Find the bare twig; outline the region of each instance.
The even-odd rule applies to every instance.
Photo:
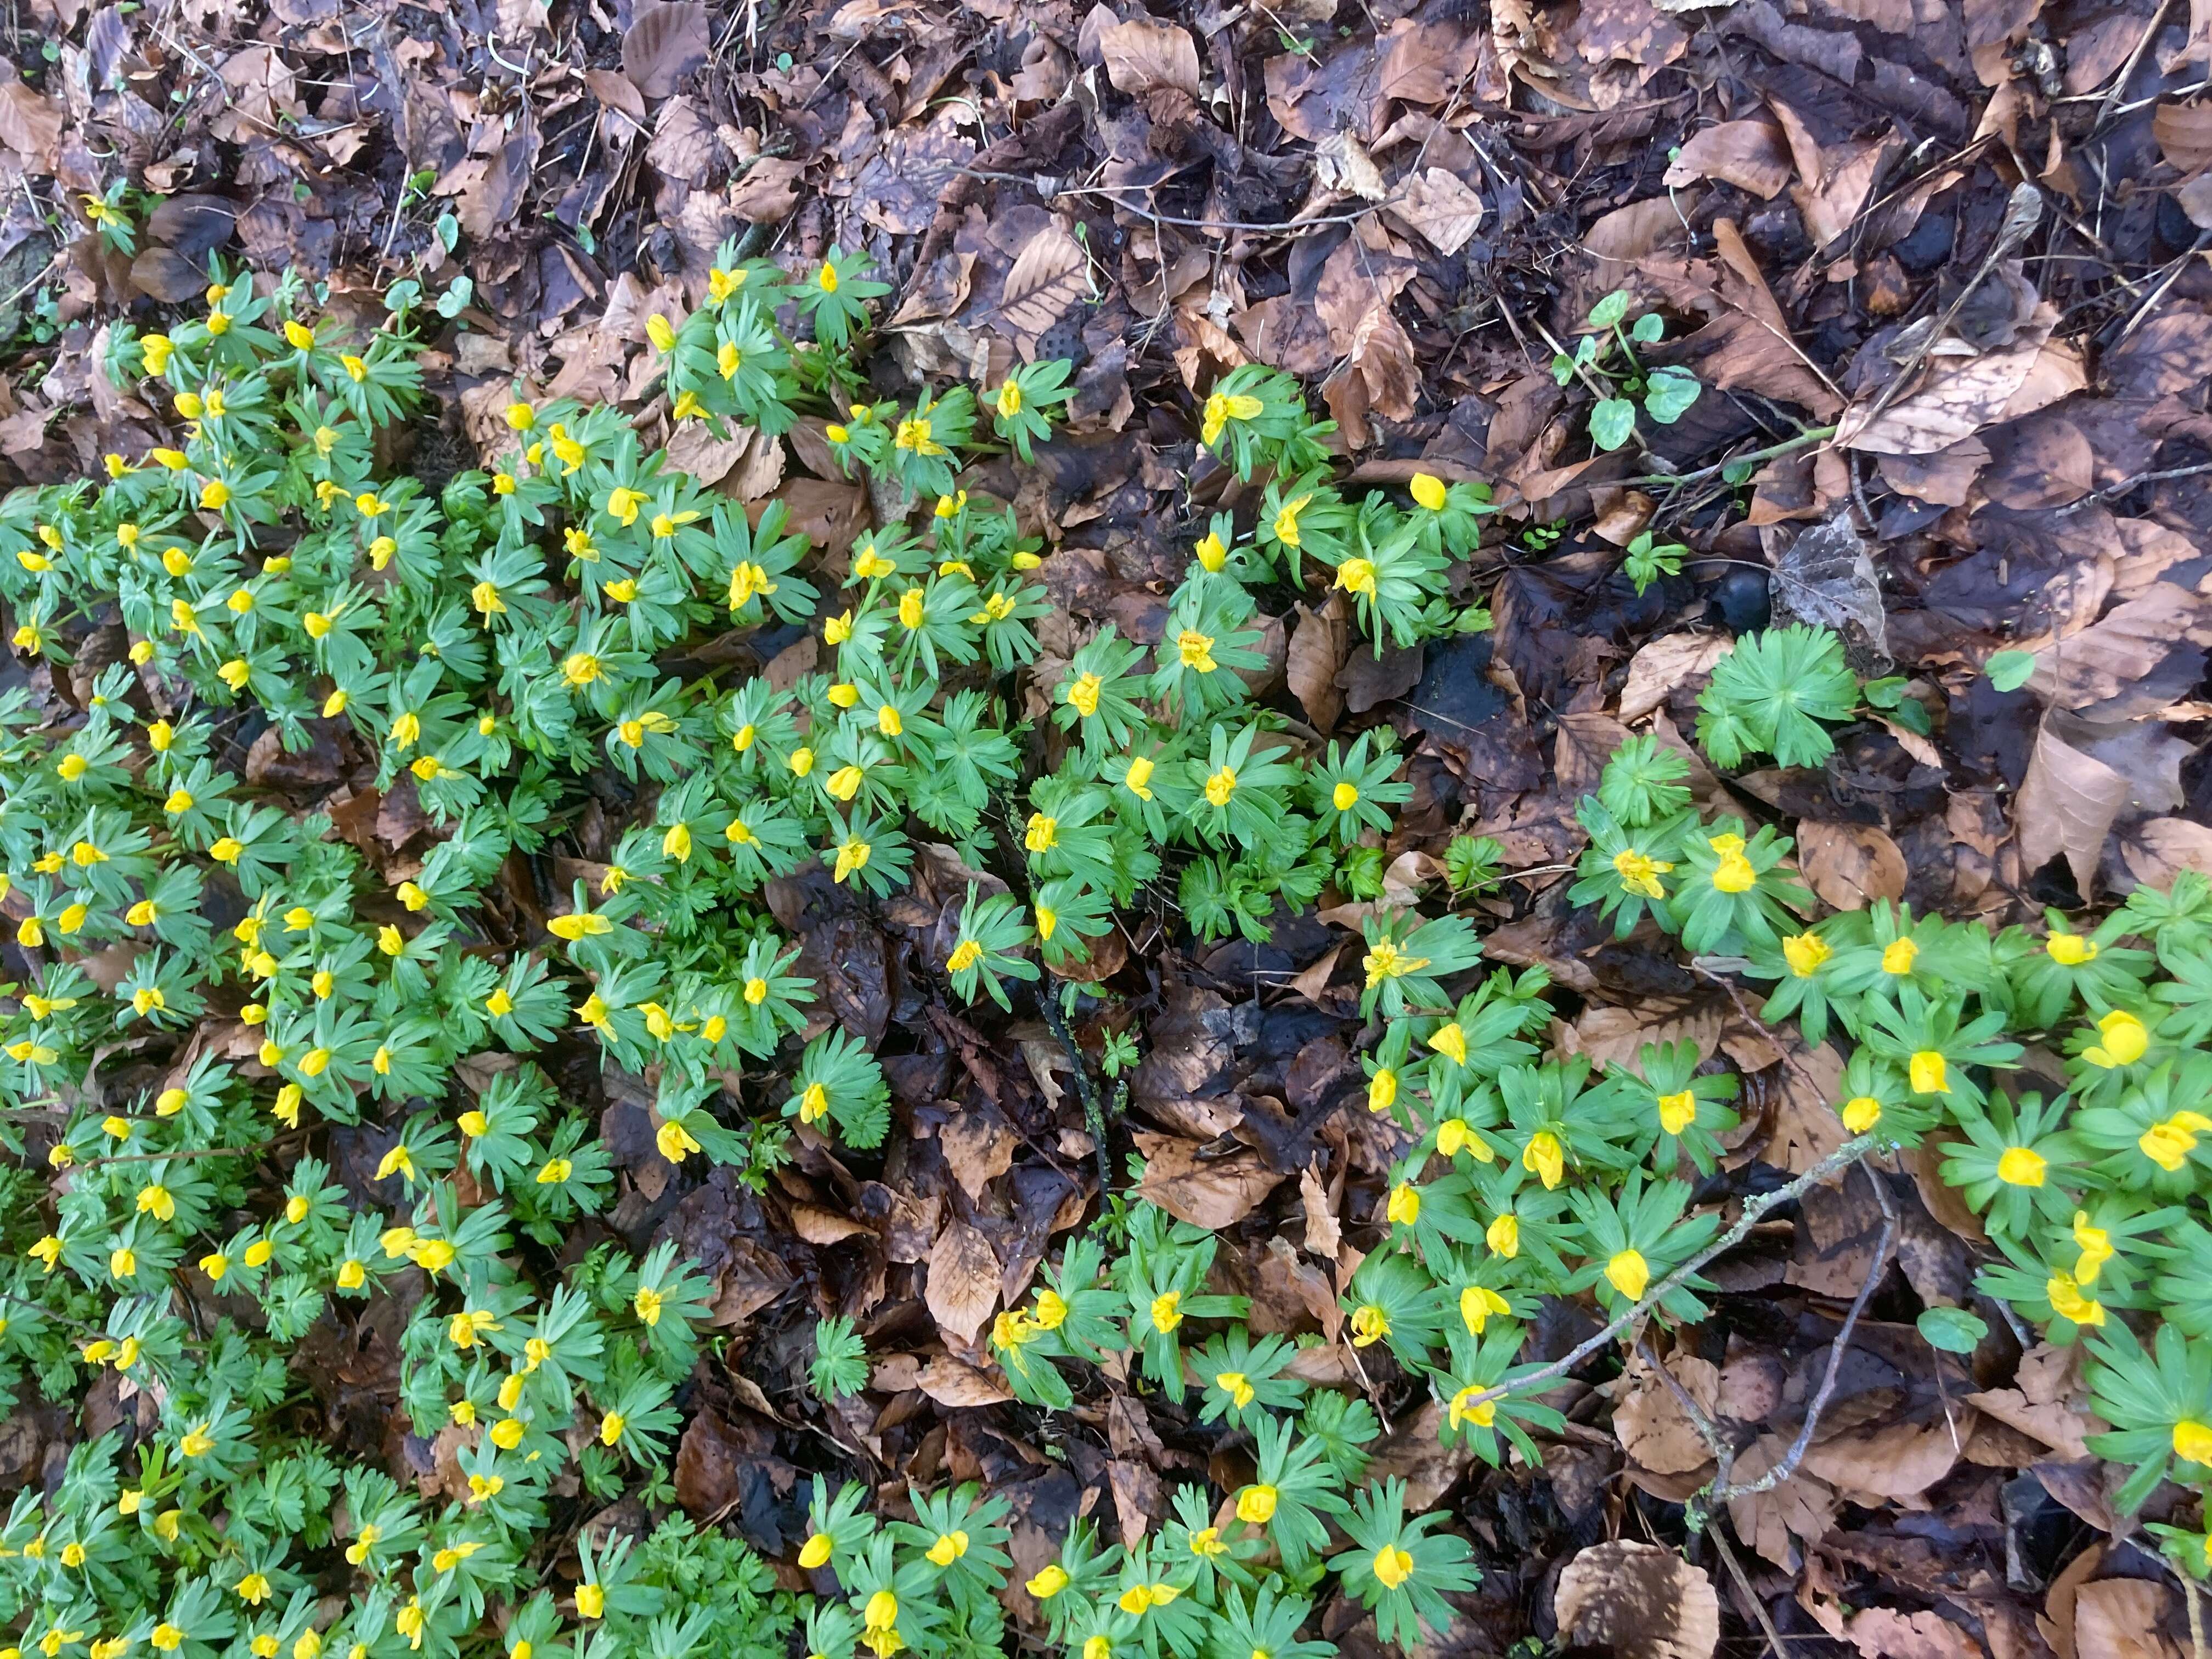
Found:
[[[1765,1606],[1751,1585],[1748,1577],[1722,1529],[1712,1527],[1707,1534],[1716,1546],[1734,1577],[1776,1659],[1786,1659],[1786,1648]]]
[[[2133,50],[2119,70],[2106,93],[2091,130],[2093,134],[2104,128],[2113,114],[2114,109],[2163,24],[2172,4],[2172,0],[2159,0],[2156,9]]]
[[[1756,1480],[1737,1485],[1729,1478],[1735,1459],[1733,1449],[1721,1452],[1716,1480],[1706,1502],[1716,1507],[1735,1498],[1768,1492],[1793,1474],[1808,1449],[1822,1414],[1832,1395],[1856,1325],[1874,1291],[1885,1274],[1899,1220],[1893,1201],[1876,1172],[1862,1167],[1882,1211],[1884,1218],[1875,1259],[1832,1346],[1822,1382],[1808,1407],[1802,1428],[1784,1457]]]
[[[1848,1141],[1784,1186],[1747,1200],[1737,1220],[1711,1245],[1677,1267],[1636,1304],[1565,1355],[1529,1374],[1488,1389],[1466,1402],[1462,1409],[1469,1409],[1512,1395],[1524,1395],[1571,1371],[1582,1361],[1610,1344],[1625,1330],[1644,1316],[1706,1264],[1740,1243],[1763,1216],[1862,1160],[1878,1146],[1874,1136],[1862,1136]]]
[[[2185,1595],[2191,1642],[2192,1659],[2208,1659],[2207,1637],[2199,1589],[2193,1577],[2185,1570],[2179,1573]]]
[[[1039,991],[1038,1002],[1047,1024],[1067,1057],[1084,1110],[1086,1129],[1092,1138],[1099,1185],[1099,1214],[1105,1214],[1111,1188],[1110,1170],[1104,1114],[1092,1085],[1085,1058],[1060,1012],[1050,988]]]
[[[2054,510],[2054,516],[2067,516],[2089,507],[2127,494],[2142,484],[2212,472],[2212,462],[2137,474],[2089,493],[2078,500]]]

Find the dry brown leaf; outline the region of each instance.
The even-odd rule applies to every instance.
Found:
[[[873,1230],[860,1223],[819,1206],[795,1204],[790,1209],[793,1229],[803,1240],[818,1246],[832,1245],[848,1238],[870,1235]]]
[[[1178,1138],[1139,1133],[1134,1139],[1149,1165],[1136,1194],[1190,1224],[1215,1231],[1243,1220],[1285,1178],[1267,1167],[1256,1153],[1243,1149],[1224,1158],[1200,1159],[1199,1145]]]
[[[2077,1659],[2180,1659],[2189,1650],[2186,1622],[2179,1597],[2158,1583],[2136,1578],[2112,1578],[2082,1586],[2076,1594],[2072,1637]]]
[[[1629,1659],[1711,1659],[1720,1637],[1718,1598],[1709,1576],[1669,1550],[1624,1539],[1601,1544],[1578,1553],[1561,1571],[1554,1595],[1554,1613],[1563,1638]]]
[[[1187,28],[1141,15],[1133,21],[1113,24],[1100,32],[1098,44],[1109,79],[1115,88],[1135,96],[1159,88],[1175,88],[1196,100],[1202,91],[1197,47]]]
[[[2212,637],[2204,623],[2205,603],[2186,587],[2158,581],[2089,627],[2039,650],[2027,687],[2047,704],[2080,711],[2106,704],[2089,717],[2101,722],[2142,718],[2154,713],[2202,678],[2205,645]],[[2178,658],[2170,673],[2160,674],[2171,658]],[[2126,706],[2109,706],[2124,698]]]
[[[1809,1449],[1800,1467],[1849,1497],[1873,1500],[1914,1498],[1946,1475],[1958,1461],[1967,1422],[1949,1423],[1940,1413],[1929,1421],[1917,1423],[1885,1418],[1853,1427],[1820,1441]]]
[[[1856,1645],[1863,1659],[1981,1659],[1982,1646],[1960,1626],[1929,1610],[1908,1614],[1886,1607],[1872,1607],[1851,1615],[1845,1626],[1845,1638]]]
[[[1788,185],[1794,171],[1792,157],[1778,126],[1766,120],[1749,119],[1720,123],[1698,131],[1679,149],[1663,179],[1672,188],[1708,179],[1729,183],[1764,200],[1771,200]]]
[[[2128,827],[2121,839],[2121,856],[2129,874],[2137,881],[2162,888],[2171,886],[2177,873],[2186,868],[2212,878],[2212,828],[2178,817],[2150,819]]]
[[[954,1175],[971,1200],[979,1200],[988,1183],[1011,1168],[1019,1140],[1018,1133],[996,1108],[985,1104],[969,1108],[954,1115],[939,1133],[939,1143]]]
[[[2063,741],[2046,728],[2039,733],[2014,805],[2014,820],[2024,874],[2039,869],[2055,855],[2063,852],[2081,895],[2092,894],[2106,836],[2132,792],[2127,776]]]
[[[1025,244],[1004,281],[999,314],[1008,331],[1033,350],[1037,338],[1054,327],[1091,293],[1088,256],[1080,243],[1056,222]]]
[[[941,1330],[963,1346],[973,1346],[976,1334],[997,1308],[1001,1267],[984,1234],[965,1222],[955,1218],[937,1240],[929,1257],[925,1300]]]
[[[1710,675],[1716,665],[1733,650],[1733,638],[1681,632],[1654,640],[1641,647],[1632,659],[1622,690],[1619,717],[1624,725],[1632,725],[1657,708],[1679,687],[1696,677]]]
[[[2153,135],[2166,160],[2183,173],[2193,173],[2212,163],[2212,104],[2160,104],[2153,114]]]
[[[1612,1429],[1630,1459],[1644,1469],[1663,1474],[1686,1474],[1702,1469],[1715,1460],[1712,1449],[1666,1382],[1638,1354],[1632,1362],[1624,1381],[1627,1386],[1614,1410]],[[1665,1362],[1668,1370],[1709,1419],[1717,1407],[1720,1371],[1712,1364],[1693,1355],[1678,1352]]]
[[[0,142],[39,173],[52,173],[65,116],[61,100],[43,95],[12,76],[0,88]]]
[[[709,52],[708,8],[697,0],[644,0],[634,9],[632,22],[623,38],[623,70],[647,99],[670,96],[685,76],[705,64]]]
[[[1440,167],[1432,166],[1406,179],[1400,198],[1392,205],[1392,213],[1447,256],[1456,255],[1478,232],[1484,213],[1483,200],[1456,175]]]
[[[1300,1174],[1300,1195],[1305,1219],[1304,1249],[1312,1255],[1326,1260],[1336,1256],[1341,1240],[1340,1231],[1330,1198],[1321,1179],[1317,1163],[1310,1164]]]
[[[1312,726],[1325,735],[1332,731],[1343,709],[1344,694],[1336,682],[1350,646],[1350,620],[1343,592],[1333,590],[1325,604],[1317,608],[1298,604],[1295,608],[1298,620],[1288,640],[1285,667],[1285,683],[1305,711]]]
[[[1863,909],[1876,898],[1895,902],[1903,898],[1908,872],[1904,855],[1893,838],[1877,826],[1809,820],[1801,821],[1796,831],[1798,866],[1814,893],[1832,908],[1841,910]]]
[[[939,1404],[951,1407],[975,1407],[1003,1403],[1013,1398],[1010,1391],[988,1374],[946,1354],[932,1358],[917,1373],[913,1383]]]
[[[1730,1498],[1729,1516],[1739,1537],[1765,1559],[1788,1572],[1796,1572],[1802,1563],[1804,1546],[1818,1543],[1833,1526],[1839,1506],[1828,1485],[1800,1469],[1767,1490]],[[1755,1484],[1784,1459],[1787,1449],[1781,1437],[1766,1433],[1738,1456],[1730,1477],[1737,1484]]]
[[[2064,358],[2071,351],[2050,338],[2059,318],[2056,307],[2042,302],[2010,345],[1973,358],[1938,358],[1922,385],[1875,413],[1876,396],[1870,395],[1844,411],[1835,441],[1838,446],[1881,453],[1925,454],[1945,449],[1988,426],[2033,412],[2083,384],[2075,357],[2071,386],[2063,372],[2043,361],[2047,349]]]
[[[1441,1443],[1444,1407],[1432,1397],[1408,1417],[1396,1422],[1391,1433],[1369,1448],[1373,1456],[1363,1480],[1375,1485],[1387,1480],[1401,1480],[1406,1483],[1405,1504],[1408,1515],[1431,1511],[1474,1462],[1476,1455],[1466,1443],[1452,1448]]]
[[[1589,1058],[1595,1068],[1612,1064],[1631,1066],[1644,1044],[1689,1041],[1703,1054],[1712,1053],[1726,1020],[1723,1005],[1713,1001],[1681,1012],[1659,1012],[1602,1005],[1589,1006],[1571,1025],[1559,1024],[1553,1032],[1558,1048],[1563,1056],[1582,1055]]]

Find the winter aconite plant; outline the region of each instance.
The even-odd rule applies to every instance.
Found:
[[[833,550],[684,476],[617,410],[514,398],[497,453],[433,494],[376,463],[422,395],[404,313],[361,336],[316,314],[297,280],[216,282],[203,313],[159,333],[113,328],[106,372],[173,420],[174,443],[0,503],[0,581],[19,665],[54,686],[52,717],[19,689],[0,694],[0,889],[20,960],[0,1047],[7,1256],[0,1377],[11,1399],[121,1402],[0,1524],[0,1622],[45,1659],[401,1659],[964,1656],[1000,1651],[1012,1558],[1006,1501],[955,1483],[871,1512],[862,1486],[817,1481],[786,1590],[747,1547],[672,1515],[670,1466],[717,1289],[673,1244],[565,1250],[577,1219],[612,1206],[618,1156],[538,1063],[556,1039],[645,1085],[661,1175],[723,1164],[763,1185],[797,1139],[863,1160],[890,1134],[891,1091],[869,1047],[829,1018],[763,891],[804,870],[865,904],[899,896],[924,860],[965,872],[937,931],[941,989],[969,1005],[1025,1006],[1048,973],[1079,982],[1122,909],[1168,881],[1199,938],[1254,937],[1328,890],[1379,897],[1382,842],[1411,789],[1387,727],[1316,744],[1264,703],[1263,593],[1284,584],[1340,592],[1375,647],[1472,626],[1446,580],[1474,549],[1489,503],[1480,486],[1416,474],[1405,491],[1345,495],[1295,382],[1254,365],[1223,376],[1198,410],[1199,440],[1244,483],[1254,517],[1214,516],[1150,640],[1103,629],[1044,665],[1044,544],[961,480],[987,451],[1030,459],[1072,394],[1066,364],[1022,364],[997,383],[877,399],[852,355],[884,288],[836,248],[798,273],[726,252],[695,312],[647,325],[669,418],[782,432],[817,417],[835,462],[912,509]],[[2106,1449],[2145,1473],[2212,1480],[2212,1312],[2202,1304],[2212,887],[2192,877],[2085,932],[1955,926],[1889,907],[1820,918],[1775,828],[1700,807],[1679,752],[1636,738],[1586,802],[1576,898],[1773,986],[1765,1012],[1850,1050],[1838,1129],[1870,1146],[1941,1136],[1942,1166],[2008,1258],[1984,1280],[2063,1342],[2087,1331]],[[1431,1391],[1443,1437],[1486,1459],[1534,1458],[1559,1416],[1517,1392],[1525,1329],[1546,1297],[1674,1321],[1700,1317],[1717,1212],[1692,1199],[1736,1122],[1726,1064],[1680,1042],[1603,1069],[1550,1054],[1547,975],[1485,970],[1471,921],[1377,902],[1358,944],[1364,1106],[1397,1157],[1338,1313],[1351,1352]],[[1474,1577],[1467,1541],[1366,1471],[1380,1421],[1212,1281],[1217,1236],[1117,1198],[1118,1243],[1079,1231],[969,1354],[1036,1411],[1096,1396],[1100,1368],[1235,1435],[1231,1486],[1182,1485],[1158,1526],[1113,1544],[1079,1523],[1022,1588],[1069,1659],[1325,1659],[1315,1609],[1333,1583],[1402,1647],[1441,1630]],[[1740,643],[1705,700],[1709,757],[1814,762],[1877,689],[1857,684],[1832,637],[1796,630]],[[439,1449],[434,1480],[332,1455],[289,1395],[287,1361],[332,1306],[388,1311],[404,1427]],[[419,864],[386,868],[241,775],[248,729],[294,754],[339,735],[436,829]],[[817,665],[792,679],[711,674],[687,647],[751,629],[804,631]],[[551,891],[507,880],[604,795],[619,807],[599,856]],[[824,1307],[806,1376],[825,1409],[868,1388],[868,1343]],[[1444,863],[1455,891],[1499,881],[1498,848],[1462,836]],[[1583,363],[1670,406],[1613,319],[1619,347]],[[580,1526],[625,1497],[657,1525]],[[2051,1060],[2033,1086],[2012,1086],[2030,1036]],[[1017,719],[1026,675],[1049,716]]]

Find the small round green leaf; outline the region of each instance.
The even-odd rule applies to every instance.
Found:
[[[2000,691],[2008,692],[2019,689],[2032,676],[2036,662],[2035,653],[2020,650],[2002,650],[1994,653],[1984,661],[1984,669],[1990,682]]]
[[[1620,448],[1632,434],[1636,418],[1636,405],[1629,399],[1615,398],[1602,400],[1595,405],[1589,416],[1589,430],[1593,441],[1600,449],[1609,452]]]
[[[1963,1354],[1972,1352],[1988,1334],[1988,1326],[1980,1317],[1961,1308],[1947,1306],[1927,1308],[1916,1321],[1918,1331],[1931,1346],[1943,1352]]]

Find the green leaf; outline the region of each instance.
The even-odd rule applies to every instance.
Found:
[[[2035,653],[2021,650],[2002,650],[1990,655],[1984,663],[1984,671],[1991,684],[2002,693],[2018,690],[2032,676],[2036,662]]]
[[[1628,441],[1633,432],[1636,416],[1636,406],[1630,399],[1612,397],[1601,401],[1593,408],[1589,418],[1589,430],[1592,440],[1600,449],[1609,452],[1618,449]]]
[[[1981,1318],[1962,1308],[1939,1306],[1926,1309],[1916,1321],[1918,1332],[1931,1346],[1943,1352],[1963,1354],[1972,1352],[1988,1334],[1988,1326]]]
[[[1626,290],[1618,289],[1607,295],[1594,306],[1589,314],[1588,320],[1592,326],[1601,329],[1615,326],[1626,318],[1629,299]]]
[[[1631,337],[1638,343],[1656,343],[1663,337],[1664,321],[1657,313],[1646,313],[1638,318],[1631,331]]]
[[[1662,367],[1652,371],[1647,385],[1644,401],[1644,411],[1661,424],[1672,424],[1694,404],[1703,387],[1691,371],[1677,367]]]

